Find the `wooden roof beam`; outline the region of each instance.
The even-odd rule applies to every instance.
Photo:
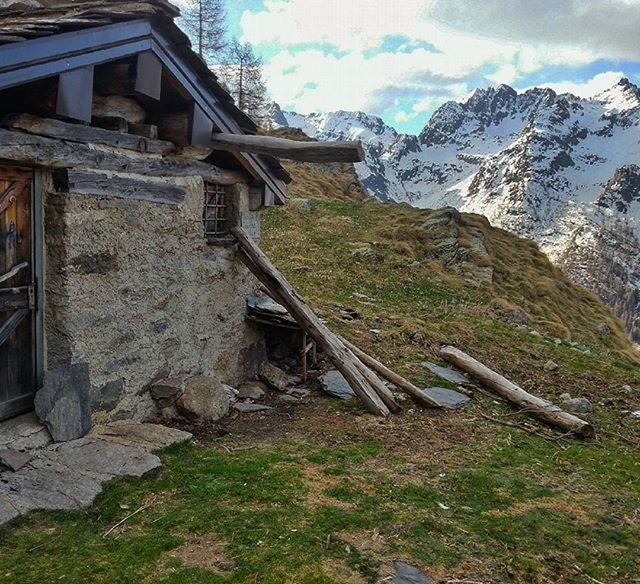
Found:
[[[215,149],[235,153],[243,153],[264,154],[286,159],[307,162],[325,163],[330,162],[361,162],[365,156],[360,141],[299,141],[267,136],[247,135],[220,133],[213,133],[210,145]]]

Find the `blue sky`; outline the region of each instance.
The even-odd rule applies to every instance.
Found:
[[[448,100],[464,100],[475,88],[504,83],[523,90],[533,86],[549,86],[558,91],[569,91],[585,96],[594,95],[615,83],[623,75],[640,84],[640,44],[637,36],[640,29],[640,0],[395,0],[227,0],[230,33],[254,45],[265,61],[265,75],[272,98],[284,108],[306,113],[314,111],[361,110],[381,116],[386,122],[404,132],[418,133],[436,108]]]

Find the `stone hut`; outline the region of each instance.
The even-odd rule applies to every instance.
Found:
[[[261,333],[245,321],[245,301],[259,285],[236,256],[229,228],[238,224],[255,239],[260,236],[260,213],[264,208],[285,203],[289,176],[271,155],[224,147],[224,138],[256,134],[256,125],[238,109],[174,22],[179,11],[163,0],[0,0],[0,365],[0,420],[33,408],[34,398],[47,371],[87,364],[93,409],[107,419],[144,419],[154,410],[148,387],[156,380],[175,375],[213,375],[231,385],[254,374],[265,354]]]

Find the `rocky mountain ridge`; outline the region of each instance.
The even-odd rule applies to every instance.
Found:
[[[508,86],[476,90],[465,102],[449,102],[440,107],[417,136],[400,134],[378,117],[359,112],[339,112],[304,115],[280,110],[276,103],[271,106],[270,117],[272,127],[295,126],[313,138],[333,140],[361,139],[365,149],[365,161],[355,165],[361,182],[369,194],[383,201],[407,202],[420,208],[454,207],[463,211],[484,214],[493,224],[537,241],[548,257],[574,280],[597,293],[624,321],[634,338],[640,341],[640,89],[627,79],[621,79],[616,85],[589,100],[539,87],[520,93]]]

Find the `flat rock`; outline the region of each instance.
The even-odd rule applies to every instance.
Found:
[[[437,387],[431,387],[423,390],[423,393],[434,399],[444,407],[448,409],[457,409],[466,405],[471,399],[470,397],[457,391],[446,388],[435,386]]]
[[[263,382],[257,381],[248,381],[241,384],[238,388],[238,399],[259,399],[264,396],[267,390],[267,386]]]
[[[422,571],[415,567],[402,561],[396,560],[394,563],[395,573],[392,580],[394,584],[434,584],[434,580],[422,572]]]
[[[14,450],[27,450],[41,448],[46,446],[52,442],[51,436],[48,430],[38,419],[34,411],[5,421],[0,423],[0,448],[10,448]]]
[[[159,424],[143,423],[132,421],[117,421],[94,427],[88,436],[98,438],[113,443],[139,447],[149,452],[164,448],[174,444],[187,441],[192,438],[192,434],[174,428],[170,428]]]
[[[83,437],[91,428],[91,390],[88,364],[82,363],[45,372],[43,387],[35,394],[35,411],[39,418],[47,427],[54,441],[59,442],[67,441]]]
[[[354,391],[341,373],[337,370],[330,370],[320,379],[323,390],[328,394],[341,399],[346,400],[352,399],[355,395]]]
[[[23,467],[32,459],[32,455],[26,452],[10,449],[0,450],[0,464],[5,466],[14,471],[20,470]]]
[[[288,206],[299,210],[302,212],[307,213],[311,212],[315,210],[317,206],[316,202],[310,199],[304,198],[292,198],[288,200]]]
[[[272,410],[273,408],[269,406],[263,404],[240,402],[233,404],[233,408],[240,412],[245,413],[264,411]]]
[[[450,382],[464,385],[470,383],[469,377],[463,373],[451,368],[442,366],[426,361],[421,363],[422,367],[429,370],[437,376]]]
[[[139,446],[125,445],[94,438],[85,437],[81,439],[51,447],[41,453],[32,466],[39,466],[40,461],[61,465],[101,481],[124,475],[138,477],[162,465],[159,458]]]
[[[291,377],[285,372],[269,362],[263,362],[259,368],[259,378],[263,381],[270,387],[278,391],[285,391],[292,382]]]
[[[185,380],[185,388],[183,393],[176,402],[176,406],[179,412],[190,419],[205,421],[218,421],[228,413],[230,405],[230,400],[226,393],[224,388],[220,381],[212,377],[193,377]]]

